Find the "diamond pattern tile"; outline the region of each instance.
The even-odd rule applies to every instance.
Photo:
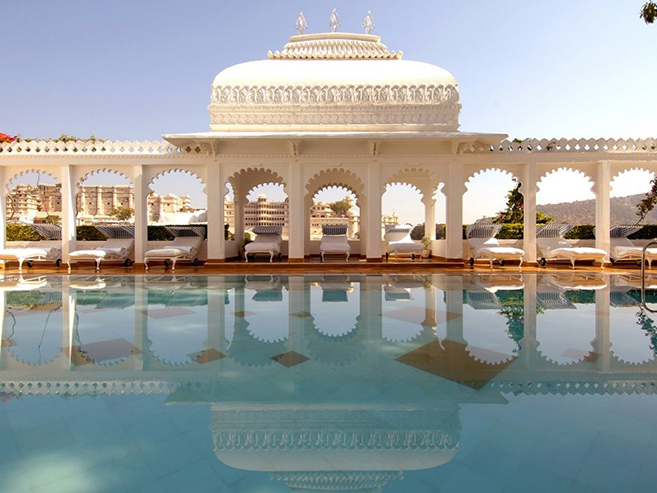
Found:
[[[200,364],[204,364],[224,358],[226,355],[217,350],[213,348],[205,350],[195,353],[189,355],[191,359]]]
[[[297,365],[309,360],[309,358],[301,354],[294,351],[289,351],[273,357],[272,358],[273,360],[289,368]]]
[[[128,356],[141,353],[140,350],[124,339],[113,339],[111,340],[73,346],[71,359],[76,366],[79,366],[95,362],[98,363],[106,361],[128,357]]]
[[[289,315],[298,318],[306,318],[311,316],[311,313],[307,312],[303,311],[305,312],[298,312],[292,313]]]
[[[397,358],[398,362],[408,365],[442,378],[476,389],[482,388],[513,362],[515,357],[502,363],[492,364],[475,360],[466,350],[466,344],[446,340],[441,341],[433,341],[404,355]]]
[[[151,318],[156,319],[160,319],[178,317],[195,314],[193,310],[181,307],[165,307],[167,308],[152,309],[142,312]]]
[[[9,347],[12,346],[12,342],[10,339],[2,338],[0,341],[0,347],[3,348]]]

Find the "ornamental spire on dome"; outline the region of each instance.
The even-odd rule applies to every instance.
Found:
[[[363,23],[363,27],[365,30],[366,34],[371,34],[371,32],[375,27],[375,25],[373,17],[371,13],[371,11],[368,11],[364,19]]]
[[[298,32],[299,35],[303,35],[305,31],[308,27],[306,20],[302,12],[300,12],[296,20],[295,24],[295,28]]]
[[[329,27],[331,27],[332,32],[337,32],[338,27],[341,25],[339,17],[336,9],[334,8],[330,16],[329,21]]]

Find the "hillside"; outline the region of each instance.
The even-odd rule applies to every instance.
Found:
[[[565,222],[579,224],[594,224],[595,220],[595,200],[586,200],[567,203],[549,204],[537,206],[538,211],[543,212],[558,222]],[[636,215],[636,204],[646,196],[643,194],[630,195],[632,196],[611,198],[611,224],[635,224],[638,219]],[[647,224],[657,224],[657,209],[651,212],[642,223]]]

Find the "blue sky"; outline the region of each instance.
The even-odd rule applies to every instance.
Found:
[[[6,53],[0,66],[0,131],[32,137],[52,137],[63,133],[126,140],[159,139],[162,133],[201,131],[208,129],[207,107],[211,80],[220,70],[232,64],[266,57],[267,50],[280,49],[294,32],[294,18],[302,9],[312,32],[325,32],[332,7],[337,8],[342,22],[340,30],[361,32],[364,14],[371,9],[381,39],[391,49],[404,51],[404,58],[435,63],[451,71],[459,82],[462,103],[461,126],[462,131],[503,132],[513,137],[648,137],[657,135],[657,64],[652,56],[657,45],[657,26],[646,26],[637,16],[643,0],[554,0],[547,2],[509,1],[428,2],[424,1],[322,1],[118,0],[99,2],[80,0],[25,0],[18,2],[3,1],[0,23],[0,44]],[[466,221],[498,210],[509,182],[506,177],[487,176],[474,181],[464,204]],[[576,180],[560,180],[567,186],[543,187],[539,201],[554,202],[585,198],[587,188]],[[406,202],[415,204],[397,212],[411,220],[421,220],[417,198],[398,190],[394,200],[384,199],[384,209]],[[190,193],[197,198],[198,188],[192,180],[160,183],[158,192]],[[645,178],[638,175],[613,191],[617,196],[646,189]],[[499,200],[476,201],[482,194]]]

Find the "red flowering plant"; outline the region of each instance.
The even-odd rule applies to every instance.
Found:
[[[9,143],[14,142],[17,138],[17,136],[13,136],[13,137],[7,134],[0,132],[0,144],[5,143]]]

